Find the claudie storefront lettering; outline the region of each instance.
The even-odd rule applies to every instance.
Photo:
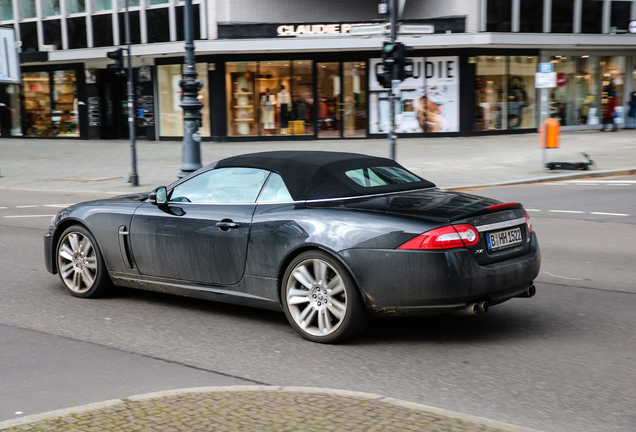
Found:
[[[300,24],[298,25],[281,25],[277,27],[277,36],[315,35],[325,34],[348,34],[354,24]]]

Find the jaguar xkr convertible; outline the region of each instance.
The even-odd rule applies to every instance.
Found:
[[[349,153],[280,151],[234,156],[208,165],[166,187],[162,186],[149,193],[133,194],[73,205],[56,213],[45,236],[45,259],[48,272],[58,273],[63,284],[73,296],[88,298],[100,296],[114,285],[284,311],[292,327],[305,339],[317,342],[334,342],[361,333],[372,317],[458,313],[475,315],[515,297],[532,297],[535,292],[533,282],[540,269],[540,249],[528,214],[519,203],[502,203],[492,199],[441,189],[389,159]]]

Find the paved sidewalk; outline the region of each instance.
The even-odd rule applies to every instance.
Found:
[[[538,134],[507,135],[455,138],[399,139],[397,151],[397,161],[443,188],[458,188],[532,181],[543,181],[574,176],[615,173],[619,174],[636,173],[636,130],[621,130],[617,132],[582,131],[561,133],[561,148],[548,150],[548,161],[582,161],[581,151],[588,153],[596,164],[591,171],[542,171],[542,151],[538,146]],[[0,143],[0,188],[5,188],[102,193],[129,193],[135,191],[148,191],[159,185],[167,185],[175,180],[181,165],[182,146],[180,142],[137,142],[139,188],[133,188],[127,182],[131,167],[130,148],[128,141],[97,141],[37,139],[2,139]],[[324,150],[358,152],[381,156],[389,156],[389,141],[382,139],[360,140],[290,141],[231,143],[201,143],[202,164],[233,155],[268,150]]]
[[[424,432],[533,432],[528,429],[475,417],[463,415],[376,395],[323,389],[264,387],[243,387],[207,388],[163,392],[130,397],[124,400],[114,400],[0,423],[0,429],[10,432],[43,431],[85,431],[89,432],[134,431],[259,431],[268,432],[297,431],[362,431],[395,432],[415,431]]]

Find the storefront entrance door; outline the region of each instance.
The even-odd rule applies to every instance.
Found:
[[[318,138],[358,138],[367,137],[366,62],[325,62],[317,64],[317,101],[316,108],[318,116],[317,134]]]

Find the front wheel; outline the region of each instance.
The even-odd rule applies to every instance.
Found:
[[[73,296],[85,298],[96,297],[105,293],[109,287],[110,283],[101,253],[94,238],[87,229],[78,225],[67,228],[62,234],[57,247],[57,266],[60,277],[65,287]]]
[[[285,313],[292,327],[304,338],[314,342],[329,343],[339,341],[362,332],[369,322],[370,318],[353,279],[345,267],[329,254],[318,250],[302,253],[291,262],[284,275],[282,290],[282,302]]]

